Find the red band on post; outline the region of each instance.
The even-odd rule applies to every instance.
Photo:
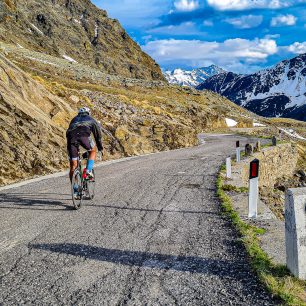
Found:
[[[254,159],[250,164],[250,179],[257,178],[259,174],[259,161],[258,159]]]

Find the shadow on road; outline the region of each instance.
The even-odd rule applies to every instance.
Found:
[[[73,209],[72,205],[68,205],[63,203],[63,202],[71,199],[68,194],[39,193],[35,194],[15,193],[9,193],[5,194],[0,192],[0,208],[13,209],[21,209],[44,210],[51,210],[53,211],[67,209]],[[56,199],[48,198],[50,195],[65,196],[67,197],[64,199],[58,198]],[[63,208],[57,208],[61,206]]]
[[[215,275],[233,278],[243,278],[247,272],[246,264],[232,261],[227,261],[210,258],[205,258],[190,256],[180,256],[168,255],[135,251],[129,251],[103,248],[79,244],[71,244],[35,244],[29,245],[29,248],[42,250],[82,257],[89,259],[125,265],[164,270],[171,270],[194,273]]]

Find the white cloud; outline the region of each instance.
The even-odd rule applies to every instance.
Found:
[[[292,45],[288,46],[288,51],[293,53],[298,54],[306,53],[306,42],[301,42],[303,43],[297,42],[293,43]]]
[[[280,34],[267,34],[267,36],[266,34],[264,38],[269,39],[275,39],[280,38]]]
[[[263,19],[263,16],[261,15],[245,15],[238,18],[231,18],[225,19],[225,22],[231,24],[237,28],[244,29],[248,29],[253,28],[258,26],[262,23]]]
[[[207,3],[211,6],[219,10],[241,10],[253,8],[266,8],[275,9],[283,7],[289,7],[295,4],[300,3],[305,3],[306,1],[304,0],[249,0],[207,0]]]
[[[209,20],[204,20],[203,23],[204,26],[209,27],[215,26],[214,25],[213,21]]]
[[[152,35],[146,35],[141,38],[146,42],[146,43],[152,39]]]
[[[227,69],[235,67],[236,71],[242,71],[249,65],[242,65],[242,63],[254,63],[265,62],[268,56],[277,53],[278,49],[275,40],[269,39],[258,39],[250,40],[237,38],[227,40],[221,43],[196,40],[177,40],[173,39],[165,40],[158,40],[149,42],[142,48],[162,65],[173,62],[183,62],[188,64],[191,66],[200,66],[204,63],[207,64],[216,64]]]
[[[280,15],[276,17],[272,18],[271,22],[271,26],[275,27],[280,26],[291,26],[296,24],[297,19],[294,15],[288,14],[286,15]]]
[[[199,8],[199,2],[194,0],[177,0],[179,1],[175,1],[174,4],[175,8],[179,11],[193,11]]]
[[[193,22],[185,22],[178,25],[171,25],[153,28],[154,29],[147,30],[147,33],[162,34],[171,34],[172,36],[179,35],[190,35],[203,34],[203,32],[199,31],[197,28],[195,23]]]

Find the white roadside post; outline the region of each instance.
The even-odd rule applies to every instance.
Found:
[[[241,161],[240,154],[240,143],[238,140],[236,143],[236,162],[240,162]]]
[[[282,130],[279,130],[279,138],[281,142],[282,140]]]
[[[228,157],[226,160],[226,176],[227,178],[231,178],[232,174],[231,176],[231,157]]]
[[[293,189],[289,189],[286,194],[285,215],[285,227],[286,249],[286,258],[287,266],[294,276],[298,277],[299,279],[306,280],[306,188],[295,188]]]
[[[259,161],[258,159],[254,159],[250,164],[250,168],[249,189],[249,198],[248,202],[249,210],[248,217],[251,218],[257,218],[258,196],[259,198],[259,183],[258,185],[259,180],[258,175],[259,177]]]

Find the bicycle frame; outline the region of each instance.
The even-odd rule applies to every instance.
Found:
[[[77,168],[75,169],[73,179],[74,179],[79,176],[79,183],[78,185],[80,189],[79,190],[79,199],[74,198],[74,190],[73,193],[73,201],[76,209],[79,209],[82,205],[82,201],[85,195],[86,196],[90,198],[88,199],[94,199],[95,179],[94,180],[90,181],[87,180],[86,167],[82,165],[82,161],[85,160],[87,161],[89,156],[89,152],[86,152],[82,154],[79,152]],[[94,174],[94,169],[93,172]]]

